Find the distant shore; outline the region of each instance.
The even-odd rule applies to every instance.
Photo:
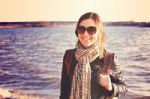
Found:
[[[27,27],[67,27],[71,26],[71,27],[75,25],[76,23],[77,22],[63,21],[49,21],[51,22],[47,21],[37,21],[35,22],[0,22],[0,28],[12,28]]]
[[[35,22],[0,22],[0,28],[12,28],[27,27],[71,27],[75,26],[77,22],[73,21],[37,21]],[[150,22],[142,22],[126,21],[120,21],[116,22],[104,22],[104,25],[109,26],[130,26],[145,27],[150,27]]]
[[[150,22],[141,22],[127,21],[121,21],[117,22],[104,22],[104,25],[109,26],[131,26],[144,27],[150,27]]]

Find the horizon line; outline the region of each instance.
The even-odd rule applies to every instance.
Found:
[[[65,21],[62,20],[58,21],[54,20],[48,21],[44,21],[40,20],[42,21],[0,21],[0,23],[14,23],[21,22],[19,23],[24,22],[79,22],[77,21],[69,21],[63,20]],[[101,21],[105,23],[106,22],[150,22],[150,21],[134,21],[131,20],[127,21]]]

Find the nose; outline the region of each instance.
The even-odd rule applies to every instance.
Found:
[[[87,29],[84,33],[85,36],[89,35],[89,32],[88,34]]]

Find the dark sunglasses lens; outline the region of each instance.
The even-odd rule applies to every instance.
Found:
[[[77,32],[81,34],[83,34],[85,32],[86,28],[82,26],[80,26],[77,28]]]
[[[92,35],[96,33],[96,27],[90,26],[92,27],[89,27],[87,28],[87,32]]]

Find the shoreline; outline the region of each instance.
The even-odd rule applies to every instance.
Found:
[[[38,96],[32,95],[27,93],[23,93],[15,90],[11,90],[4,88],[0,88],[0,99],[45,99],[45,98]],[[150,96],[144,96],[135,94],[131,95],[131,93],[129,94],[128,92],[127,95],[119,97],[121,98],[119,99],[149,99],[150,97]]]
[[[45,99],[39,96],[36,96],[26,93],[19,92],[14,90],[4,89],[6,88],[0,88],[0,99]]]
[[[36,21],[34,22],[0,22],[0,28],[13,28],[28,27],[75,27],[77,23],[78,22],[72,21]],[[126,21],[119,21],[117,22],[104,22],[104,25],[107,26],[129,26],[144,27],[149,27],[150,29],[150,22],[142,22]]]

